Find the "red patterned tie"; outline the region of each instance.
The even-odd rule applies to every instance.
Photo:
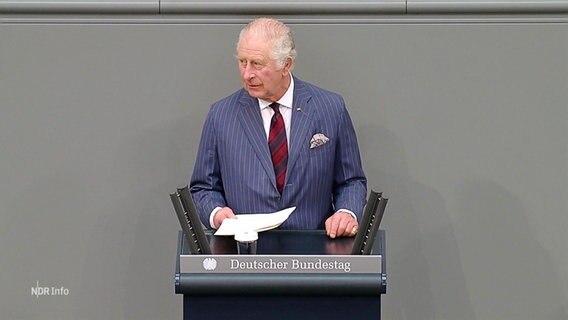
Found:
[[[272,103],[270,106],[275,112],[272,118],[271,122],[268,142],[276,178],[277,188],[280,193],[282,193],[284,185],[287,167],[288,151],[286,133],[283,117],[280,113],[278,103]]]

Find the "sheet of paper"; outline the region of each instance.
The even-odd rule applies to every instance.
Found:
[[[290,215],[295,209],[297,207],[291,207],[274,213],[252,214],[237,214],[237,219],[225,219],[215,234],[218,236],[225,236],[232,235],[241,230],[251,230],[259,232],[266,231],[277,227],[287,220]]]

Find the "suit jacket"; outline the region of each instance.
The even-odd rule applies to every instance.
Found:
[[[210,228],[209,216],[214,208],[228,206],[237,214],[273,212],[296,205],[296,209],[280,228],[295,229],[323,229],[325,220],[338,209],[349,209],[360,218],[366,201],[366,180],[362,167],[355,131],[341,96],[295,78],[290,135],[288,143],[289,155],[284,189],[281,195],[278,191],[266,135],[263,125],[258,100],[242,89],[213,104],[205,121],[193,174],[190,183],[190,190],[203,223]],[[330,141],[320,146],[310,149],[310,140],[317,133],[324,134]]]

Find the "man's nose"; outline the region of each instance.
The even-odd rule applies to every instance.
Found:
[[[254,71],[251,66],[251,64],[247,64],[244,68],[243,72],[243,76],[245,80],[249,80],[253,78],[255,75]]]

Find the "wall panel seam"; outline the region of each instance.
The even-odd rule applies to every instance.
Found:
[[[172,0],[20,0],[0,0],[0,14],[4,15],[19,14],[32,14],[36,15],[53,14],[151,14],[159,15],[178,14],[194,15],[201,14],[233,15],[238,14],[285,14],[296,15],[309,14],[314,15],[325,14],[346,15],[359,14],[388,15],[421,14],[537,14],[568,14],[568,0],[468,0],[400,0],[362,1],[325,1],[319,0],[305,1],[299,0],[263,1],[259,0],[235,1],[212,0],[208,1]]]

